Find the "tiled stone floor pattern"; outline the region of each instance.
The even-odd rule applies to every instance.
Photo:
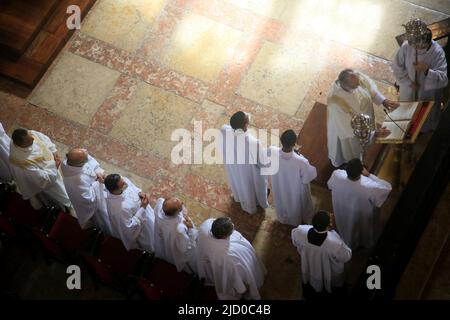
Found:
[[[252,216],[244,214],[231,198],[222,166],[194,165],[176,165],[170,162],[171,151],[176,142],[171,141],[171,132],[178,128],[192,129],[196,121],[202,121],[202,129],[219,128],[236,111],[241,109],[252,113],[252,127],[283,130],[291,128],[299,132],[315,101],[325,102],[330,86],[344,67],[356,68],[372,77],[387,96],[395,98],[390,61],[398,47],[393,36],[403,32],[401,25],[415,15],[430,23],[446,18],[449,13],[448,0],[426,1],[381,0],[377,1],[295,0],[98,0],[82,24],[33,92],[26,101],[7,94],[0,93],[0,119],[8,131],[18,125],[39,130],[47,134],[64,148],[79,146],[86,147],[110,172],[119,171],[129,176],[154,199],[171,194],[179,196],[186,202],[196,224],[211,216],[230,215],[238,228],[253,244],[269,270],[262,292],[263,299],[301,299],[301,282],[298,254],[291,244],[289,227],[277,223],[273,208]],[[316,207],[331,210],[329,191],[313,186],[313,195]],[[355,252],[355,262],[366,255]],[[354,269],[358,272],[358,263],[349,268]]]

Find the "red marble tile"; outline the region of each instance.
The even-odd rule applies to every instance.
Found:
[[[119,118],[127,103],[137,88],[138,84],[137,80],[126,75],[121,74],[108,98],[101,105],[93,117],[90,126],[106,134],[109,133],[112,128],[114,120]]]
[[[117,48],[112,45],[97,39],[93,38],[82,33],[78,32],[73,38],[69,45],[68,50],[73,53],[89,60],[111,68],[120,72],[124,72],[131,63],[133,59],[133,55],[124,50]]]
[[[208,99],[214,102],[225,106],[231,103],[234,95],[238,88],[242,78],[256,57],[260,49],[262,44],[258,36],[252,33],[252,36],[244,37],[241,41],[238,46],[240,49],[232,59],[228,62],[219,75],[217,80],[208,93]]]
[[[15,129],[18,117],[23,111],[25,109],[26,101],[20,98],[13,95],[0,92],[0,120],[6,132],[10,132],[10,131]]]
[[[201,103],[204,98],[209,87],[209,85],[200,80],[194,78],[166,68],[153,61],[149,61],[141,57],[136,57],[132,64],[129,65],[127,72],[130,76],[137,77],[143,81],[171,92],[195,102]]]
[[[176,0],[171,2],[164,8],[152,30],[151,30],[143,41],[142,46],[137,51],[137,55],[147,59],[159,60],[165,48],[168,44],[179,22],[182,18],[184,14],[184,10],[183,7],[186,6],[189,1]]]

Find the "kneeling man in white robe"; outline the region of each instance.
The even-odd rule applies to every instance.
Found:
[[[441,111],[440,107],[445,87],[448,85],[447,64],[445,53],[442,47],[432,39],[432,33],[428,28],[424,43],[410,45],[406,40],[399,49],[393,62],[392,67],[397,84],[399,87],[400,101],[434,101],[434,106],[427,120],[422,128],[422,132],[435,130],[439,122]],[[416,53],[417,55],[417,64],[416,61]]]
[[[230,120],[230,125],[224,125],[221,129],[220,147],[222,151],[223,159],[234,200],[240,203],[242,209],[248,213],[252,214],[257,212],[257,204],[262,208],[268,208],[268,177],[261,174],[261,168],[268,163],[266,152],[258,140],[248,132],[249,119],[248,115],[241,111],[234,113]]]
[[[127,250],[139,248],[154,252],[154,221],[155,219],[153,210],[149,204],[149,200],[148,195],[144,193],[137,187],[126,177],[122,177],[118,174],[110,174],[104,179],[105,186],[108,191],[106,200],[107,208],[113,236],[121,240]]]
[[[234,226],[230,218],[225,217],[214,219],[208,219],[200,226],[197,248],[197,264],[198,274],[201,279],[205,279],[205,285],[214,285],[218,298],[222,300],[234,300],[243,298],[248,299],[260,299],[260,295],[258,290],[263,284],[266,271],[264,266],[257,256],[255,251],[251,244],[238,232],[234,230]]]
[[[103,183],[106,176],[104,171],[96,160],[88,154],[86,149],[76,148],[70,150],[67,154],[65,159],[62,163],[61,168],[63,175],[63,179],[66,190],[75,210],[78,221],[83,229],[94,225],[100,228],[106,234],[111,235],[109,218],[107,212],[105,194],[105,189]]]
[[[12,141],[10,145],[10,165],[12,174],[18,189],[24,200],[29,200],[34,209],[41,209],[43,205],[56,205],[63,209],[71,208],[71,203],[65,189],[62,177],[58,169],[61,163],[61,161],[55,145],[47,136],[37,131],[21,129],[15,129],[12,135]]]
[[[294,150],[297,138],[297,136],[293,130],[287,130],[281,136],[282,149],[271,146],[270,152],[275,154],[279,159],[279,171],[271,177],[274,202],[278,220],[282,223],[297,226],[303,223],[310,223],[313,213],[313,206],[309,184],[317,175],[316,168],[309,164],[308,160]]]
[[[329,231],[330,219],[328,212],[324,211],[319,211],[314,216],[312,220],[312,225],[301,225],[291,231],[292,242],[297,249],[301,257],[301,262],[302,278],[305,285],[309,285],[317,292],[321,292],[325,289],[328,293],[332,293],[333,289],[341,288],[344,284],[344,264],[350,260],[352,256],[352,250],[346,245],[337,232],[333,231]]]
[[[346,243],[350,248],[355,249],[361,246],[365,248],[370,248],[374,245],[380,230],[380,208],[387,198],[392,188],[389,182],[380,179],[366,170],[359,159],[355,158],[347,164],[346,170],[335,170],[328,182],[328,187],[332,192],[332,198],[334,214],[338,231]]]
[[[374,131],[376,129],[375,120],[375,116],[373,104],[382,105],[389,110],[397,108],[399,104],[385,98],[378,89],[375,83],[368,77],[362,74],[349,69],[342,70],[333,86],[327,99],[327,134],[328,156],[333,166],[338,167],[354,158],[359,157],[361,150],[359,141],[354,135],[351,125],[351,120],[354,115],[363,113],[369,116],[372,120],[371,127]],[[375,135],[380,137],[388,135],[391,132],[385,128],[380,128],[375,131]]]
[[[0,182],[7,182],[12,180],[12,176],[10,167],[9,158],[9,152],[11,141],[9,137],[6,133],[1,123],[0,124]]]
[[[196,273],[196,266],[195,255],[196,243],[198,232],[189,216],[187,214],[187,210],[179,198],[159,198],[154,209],[155,213],[155,256],[159,258],[175,265],[178,271],[185,271],[189,273]]]

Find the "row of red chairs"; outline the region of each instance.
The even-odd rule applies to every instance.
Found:
[[[204,286],[196,277],[185,272],[178,272],[175,266],[162,260],[155,258],[152,253],[137,249],[127,251],[120,240],[109,236],[104,237],[100,230],[93,228],[82,230],[76,218],[66,213],[50,208],[36,212],[27,201],[23,200],[19,194],[12,192],[5,197],[6,192],[2,192],[0,199],[0,231],[3,241],[20,240],[25,239],[32,252],[39,246],[44,255],[48,264],[54,259],[66,265],[77,264],[88,270],[92,277],[96,290],[101,283],[119,291],[129,298],[138,292],[145,298],[149,300],[174,299],[188,299],[211,300],[217,299],[214,288]]]

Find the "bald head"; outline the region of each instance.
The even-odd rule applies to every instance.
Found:
[[[78,167],[82,167],[88,160],[88,154],[87,150],[79,148],[74,148],[69,151],[66,155],[67,159],[67,164],[71,166]]]
[[[179,199],[174,197],[170,197],[172,198],[165,199],[163,203],[163,210],[166,216],[173,216],[177,214],[182,211],[183,207],[182,208],[183,204],[182,201]]]
[[[350,69],[345,69],[340,72],[338,79],[339,83],[343,89],[348,91],[356,89],[360,84],[358,75],[354,70]]]

